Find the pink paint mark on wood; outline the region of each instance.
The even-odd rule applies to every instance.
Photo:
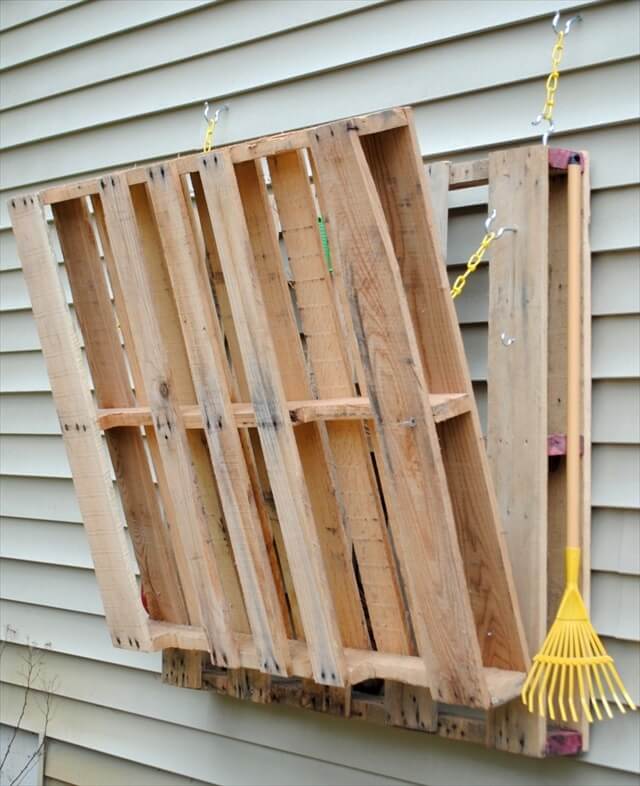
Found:
[[[566,170],[570,163],[579,163],[581,167],[581,172],[584,172],[584,156],[579,152],[561,148],[549,148],[549,164],[550,168],[558,170]]]
[[[555,433],[548,436],[548,456],[562,456],[566,455],[566,434]],[[582,435],[580,438],[580,455],[584,455],[584,439]]]
[[[581,733],[575,730],[561,729],[552,729],[548,732],[545,752],[546,756],[574,756],[582,752],[582,740]]]

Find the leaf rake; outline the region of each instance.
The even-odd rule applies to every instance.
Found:
[[[579,526],[580,516],[580,373],[581,369],[580,330],[581,195],[581,164],[569,164],[568,169],[568,347],[567,500],[567,547],[565,553],[566,586],[555,620],[539,652],[535,657],[521,694],[522,700],[529,710],[556,721],[556,703],[561,720],[579,722],[577,700],[589,722],[603,719],[600,704],[608,717],[612,717],[607,691],[622,713],[626,712],[623,699],[631,710],[637,709],[624,686],[611,657],[607,653],[591,622],[578,585],[581,555]]]

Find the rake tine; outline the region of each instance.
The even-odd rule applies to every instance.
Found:
[[[586,679],[589,689],[589,696],[595,713],[598,720],[602,720],[602,715],[600,711],[594,689],[591,673],[592,665],[586,663],[585,668]],[[592,655],[590,643],[583,626],[579,626],[579,635],[581,639],[585,657],[591,657]],[[593,722],[591,718],[589,722]]]
[[[578,722],[578,717],[574,701],[575,679],[574,670],[575,666],[570,663],[568,667],[569,669],[569,691],[568,700],[571,713],[571,717],[574,722]],[[573,634],[574,627],[573,623],[570,623],[569,643],[568,652],[568,659],[571,661],[574,657]]]
[[[577,664],[577,671],[581,705],[589,723],[593,723],[593,717],[590,710],[588,701],[585,692],[585,679],[581,669],[586,668],[583,664]],[[582,653],[579,658],[587,657],[583,647],[584,645],[580,638],[581,627],[579,624],[574,630],[574,637],[576,654]]]
[[[598,664],[593,664],[593,668],[594,676],[598,686],[601,698],[602,703],[609,718],[612,719],[613,715],[610,708],[608,700],[607,700],[598,669]]]
[[[561,664],[560,669],[560,682],[558,696],[558,705],[562,719],[565,723],[567,720],[566,712],[564,702],[565,691],[566,675],[567,673],[565,668]]]
[[[624,698],[631,710],[636,710],[636,706],[625,688],[614,664],[612,659],[608,656],[600,639],[592,625],[591,624],[590,629],[591,636],[596,648],[602,656],[608,657],[607,667],[608,666],[615,681],[623,695]]]
[[[611,695],[616,703],[622,714],[626,714],[626,711],[620,700],[620,699],[614,687],[606,667],[607,664],[599,664],[601,668],[606,681],[610,691]]]
[[[521,698],[523,703],[528,706],[528,701],[527,696],[531,694],[531,686],[541,665],[539,661],[534,661],[533,667],[531,669],[524,685],[521,694]]]
[[[560,665],[557,661],[552,665],[551,674],[551,681],[547,696],[547,700],[550,716],[552,720],[555,720],[555,712],[553,704],[554,691],[560,667]],[[562,653],[562,648],[566,632],[565,628],[562,628],[560,635],[556,639],[553,655],[558,656]]]
[[[631,710],[635,711],[637,708],[624,686],[620,677],[613,663],[610,663],[609,666],[616,682],[623,695],[624,698],[628,705]]]

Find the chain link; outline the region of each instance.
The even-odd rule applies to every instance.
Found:
[[[564,46],[565,32],[561,30],[557,32],[557,37],[552,52],[552,67],[546,83],[546,100],[541,115],[546,121],[551,122],[555,100],[555,94],[557,90],[560,75],[559,68],[563,56]]]
[[[213,146],[214,135],[216,123],[216,118],[212,118],[208,120],[208,121],[203,144],[203,152],[208,153],[212,150]]]
[[[485,235],[479,247],[469,258],[465,272],[457,277],[451,288],[451,296],[454,300],[461,294],[467,282],[468,277],[476,270],[483,258],[484,254],[487,249],[496,238],[496,232],[488,232]]]

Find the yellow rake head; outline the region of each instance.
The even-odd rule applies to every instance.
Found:
[[[531,712],[537,711],[544,718],[547,707],[550,719],[556,720],[556,702],[562,721],[567,721],[567,704],[571,720],[578,722],[576,701],[578,697],[585,716],[591,724],[594,719],[591,709],[599,721],[603,718],[600,703],[609,718],[613,717],[607,696],[607,690],[621,712],[626,713],[622,698],[632,710],[636,709],[619,676],[612,659],[607,653],[592,625],[577,585],[579,549],[567,549],[567,584],[556,619],[549,632],[540,652],[536,655],[521,694],[523,702]]]

